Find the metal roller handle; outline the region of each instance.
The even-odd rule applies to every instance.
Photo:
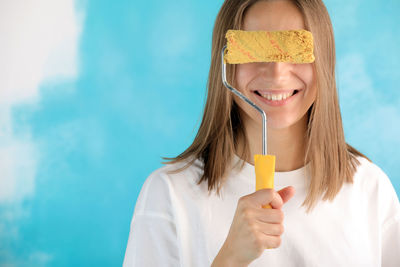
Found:
[[[263,146],[262,149],[262,153],[263,155],[267,155],[267,118],[265,113],[263,109],[262,109],[249,99],[229,84],[226,79],[226,64],[224,60],[224,56],[227,46],[225,45],[222,50],[221,55],[222,75],[222,79],[223,83],[225,86],[227,88],[235,94],[254,108],[261,114],[262,118],[263,131],[262,138],[262,142]]]

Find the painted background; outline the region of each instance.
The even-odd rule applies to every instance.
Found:
[[[186,148],[193,139],[201,117],[210,58],[212,26],[223,0],[185,1],[139,1],[3,0],[0,6],[0,266],[121,266],[123,259],[135,202],[143,182],[152,171],[161,166],[161,156],[175,156]],[[347,141],[369,157],[388,174],[398,194],[400,193],[400,168],[398,152],[400,148],[400,29],[398,25],[399,1],[325,0],[334,25],[337,53],[337,77],[341,107]]]

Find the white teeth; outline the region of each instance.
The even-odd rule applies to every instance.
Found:
[[[262,94],[262,97],[267,98],[269,100],[278,101],[276,100],[280,101],[278,100],[283,100],[293,95],[294,91],[294,90],[291,92],[290,92],[283,94],[272,94],[268,93],[266,94]]]

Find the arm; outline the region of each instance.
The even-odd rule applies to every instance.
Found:
[[[382,233],[382,259],[381,266],[383,267],[400,266],[400,214],[397,214],[397,216],[393,218],[384,225]]]
[[[132,221],[123,267],[144,266],[153,267],[160,266],[180,266],[179,257],[179,251],[177,241],[175,223],[166,216],[160,213],[151,213],[147,214],[141,214],[135,215]]]
[[[379,170],[383,178],[379,187],[380,193],[380,210],[383,215],[381,222],[381,227],[382,239],[381,266],[384,267],[400,266],[400,203],[398,197],[394,188],[390,180],[386,174],[380,169]]]
[[[123,265],[125,267],[139,267],[144,266],[149,267],[168,266],[180,266],[180,262],[178,240],[176,225],[173,212],[173,206],[171,202],[170,187],[167,179],[159,169],[150,175],[144,183],[136,202],[135,209],[131,224],[129,237]]]
[[[223,246],[212,263],[211,267],[247,267],[247,265],[240,265],[235,262],[233,262],[231,261],[232,257],[229,256],[224,250],[224,246]]]

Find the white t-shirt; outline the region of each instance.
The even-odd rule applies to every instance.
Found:
[[[310,177],[309,165],[293,171],[275,173],[274,186],[277,191],[289,185],[295,187],[296,193],[282,208],[284,215],[284,232],[281,237],[282,241],[278,248],[266,249],[260,257],[250,263],[249,267],[264,266],[304,266],[308,267],[371,266],[400,267],[400,204],[394,188],[386,174],[378,166],[359,156],[360,164],[354,177],[354,184],[345,184],[333,202],[320,201],[311,213],[307,214],[301,205],[305,198]],[[209,196],[206,182],[196,185],[202,174],[203,163],[198,159],[188,169],[176,174],[169,174],[165,172],[183,164],[167,165],[153,172],[144,183],[137,200],[133,217],[123,267],[136,266],[140,267],[167,266],[201,267],[210,266],[225,241],[234,216],[239,198],[255,192],[255,173],[253,165],[246,163],[243,169],[233,168],[219,198],[214,190]],[[235,155],[233,165],[242,159]]]

